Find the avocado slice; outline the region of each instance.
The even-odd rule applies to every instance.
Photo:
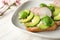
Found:
[[[26,23],[24,24],[28,27],[33,27],[39,23],[40,21],[40,16],[37,15],[36,14],[32,20],[32,22]]]
[[[56,16],[55,15],[54,20],[60,20],[60,14]]]
[[[53,4],[51,4],[47,7],[51,10],[52,14],[55,10],[55,8]]]
[[[48,28],[53,25],[54,25],[54,22],[51,17],[47,16],[44,16],[40,22],[37,26],[38,28],[43,30]]]
[[[51,26],[55,23],[54,22],[52,18],[48,16],[44,16],[41,21],[47,26]]]
[[[46,7],[48,6],[44,3],[42,3],[41,2],[40,7]]]
[[[44,30],[48,28],[50,27],[45,25],[42,23],[42,20],[37,26],[39,29]]]
[[[23,19],[27,17],[29,15],[30,11],[28,10],[24,10],[20,12],[19,13],[19,17],[17,18],[22,19]]]
[[[59,7],[55,7],[55,12],[54,10],[53,16],[57,16],[60,12],[60,8]]]
[[[24,10],[29,16],[30,10],[26,9]]]
[[[20,22],[25,23],[31,20],[34,16],[35,15],[31,12],[29,16],[25,19],[20,19]]]

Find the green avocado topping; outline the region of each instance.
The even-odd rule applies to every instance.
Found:
[[[55,15],[54,20],[60,20],[60,14],[56,16]]]
[[[37,26],[39,29],[44,30],[50,27],[43,24],[44,23],[39,23]]]
[[[29,27],[33,27],[37,25],[40,21],[40,16],[36,15],[35,15],[31,22],[25,23],[25,25]]]
[[[47,7],[47,5],[43,3],[42,4],[41,2],[40,7]]]
[[[37,26],[39,29],[44,30],[48,28],[54,24],[54,22],[51,17],[47,16],[44,16],[41,20],[39,24]]]
[[[54,22],[52,18],[48,16],[44,16],[46,17],[43,17],[41,21],[45,24],[44,25],[48,26],[52,26],[54,23]]]
[[[35,15],[31,12],[29,16],[28,17],[24,19],[20,19],[20,22],[24,23],[28,22],[32,20],[34,16]]]
[[[54,4],[53,6],[52,4],[47,7],[51,10],[52,14],[55,10]]]
[[[28,16],[30,11],[29,10],[25,10],[20,12],[19,13],[19,19],[23,19],[28,17],[26,16]]]
[[[55,12],[54,10],[53,16],[55,16],[59,15],[60,11],[60,8],[59,7],[55,7]]]

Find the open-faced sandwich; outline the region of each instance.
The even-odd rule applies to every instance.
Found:
[[[27,30],[33,32],[37,32],[48,31],[52,31],[57,29],[57,28],[60,24],[60,17],[59,19],[60,15],[60,8],[55,6],[56,5],[52,4],[47,5],[43,3],[41,3],[39,7],[35,7],[28,9],[23,10],[19,12],[19,20],[21,23],[25,23],[23,24],[25,25]]]
[[[53,5],[55,6],[55,10],[53,14],[54,18],[54,20],[56,23],[56,24],[60,26],[60,0],[54,0]]]

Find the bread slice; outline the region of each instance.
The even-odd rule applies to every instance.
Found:
[[[58,26],[57,26],[56,22],[55,24],[47,29],[43,30],[42,30],[37,27],[30,28],[26,28],[28,31],[33,32],[38,32],[47,31],[51,31],[56,30]]]

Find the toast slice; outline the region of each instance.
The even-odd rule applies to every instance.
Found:
[[[58,26],[57,26],[56,22],[55,24],[47,29],[43,30],[42,30],[37,27],[30,28],[26,28],[28,31],[33,32],[39,32],[48,31],[52,31],[56,30]]]

